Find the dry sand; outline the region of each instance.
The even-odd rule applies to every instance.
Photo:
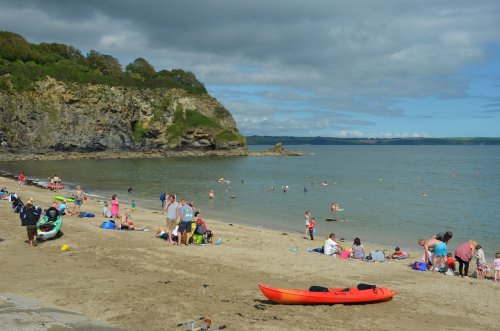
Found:
[[[26,231],[7,201],[0,201],[0,250],[2,265],[0,269],[0,298],[24,297],[42,307],[73,312],[110,325],[129,330],[183,330],[176,323],[198,316],[210,317],[216,325],[227,325],[228,330],[397,330],[404,328],[411,330],[499,330],[500,285],[488,280],[466,279],[429,272],[412,271],[408,265],[416,259],[375,263],[336,259],[305,251],[309,247],[320,247],[324,238],[311,242],[298,233],[289,233],[229,224],[230,218],[219,221],[207,220],[208,225],[222,241],[222,245],[192,246],[170,246],[154,236],[155,229],[164,222],[164,215],[158,211],[138,210],[132,213],[134,222],[154,230],[150,232],[104,230],[98,227],[104,218],[64,217],[63,237],[31,247],[25,243]],[[361,282],[392,288],[399,292],[391,302],[363,305],[291,306],[271,304],[260,292],[257,283],[278,287],[305,289],[312,285],[332,287],[351,287]],[[20,194],[24,200],[32,196],[37,204],[48,208],[55,193],[28,185]],[[19,319],[16,329],[43,330],[51,327]],[[81,209],[100,215],[101,203],[92,199]],[[16,181],[0,177],[0,187],[6,186],[9,191],[17,191]],[[0,328],[13,320],[12,313],[0,311]],[[65,243],[70,249],[64,252],[59,249]],[[409,252],[414,256],[421,256],[420,252]],[[344,245],[351,245],[351,237]],[[298,248],[296,253],[289,248]]]

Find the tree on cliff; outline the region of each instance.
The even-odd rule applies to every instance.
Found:
[[[144,78],[146,78],[153,77],[156,73],[156,72],[153,66],[147,61],[143,58],[137,58],[131,63],[126,66],[126,72],[128,73],[137,74]]]
[[[92,49],[87,56],[87,61],[91,67],[100,70],[103,74],[108,75],[117,75],[122,73],[122,67],[118,60],[110,55],[106,55]]]

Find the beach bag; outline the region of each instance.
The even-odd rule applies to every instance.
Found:
[[[385,255],[383,251],[381,250],[374,250],[369,252],[371,253],[369,254],[371,257],[370,261],[375,262],[381,262],[385,261]]]
[[[346,250],[342,252],[339,256],[340,259],[348,259],[350,254],[350,251]]]
[[[412,269],[415,270],[422,271],[426,271],[427,269],[427,263],[425,262],[421,262],[415,261],[413,265],[412,264]]]
[[[204,243],[203,236],[204,235],[196,234],[193,236],[193,240],[194,244],[202,244]]]
[[[206,227],[202,224],[197,224],[196,228],[195,233],[201,235],[205,234],[207,231]]]

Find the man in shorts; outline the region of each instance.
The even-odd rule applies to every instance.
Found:
[[[425,262],[428,262],[428,253],[429,249],[433,248],[432,261],[432,265],[433,269],[431,270],[436,271],[440,269],[438,267],[445,269],[445,266],[447,254],[447,247],[445,243],[435,238],[432,238],[428,240],[420,239],[418,245],[423,246],[425,259]]]
[[[169,198],[168,204],[167,202],[164,207],[164,212],[165,210],[167,214],[166,219],[166,231],[168,235],[168,242],[172,244],[172,230],[176,227],[177,223],[177,213],[179,206],[180,205],[176,202],[176,198],[175,195],[171,195]]]
[[[178,245],[182,244],[181,243],[182,238],[185,232],[186,234],[186,240],[185,244],[189,246],[190,235],[191,229],[191,225],[193,214],[193,208],[189,205],[188,205],[186,200],[182,200],[181,202],[181,206],[178,210],[178,214],[180,217],[181,222],[180,223],[178,231]]]

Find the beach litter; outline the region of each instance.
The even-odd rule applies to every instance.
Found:
[[[288,249],[292,252],[297,252],[298,250],[299,249],[295,247],[293,248]]]
[[[66,244],[65,244],[60,247],[61,251],[65,251],[69,250],[69,246]]]
[[[215,243],[216,245],[220,245],[222,242],[222,238],[218,238]]]
[[[178,327],[183,326],[185,331],[212,330],[221,330],[226,329],[226,325],[216,326],[212,326],[212,320],[204,317],[196,317],[192,319],[177,324]],[[202,321],[200,326],[195,325],[197,321]]]

